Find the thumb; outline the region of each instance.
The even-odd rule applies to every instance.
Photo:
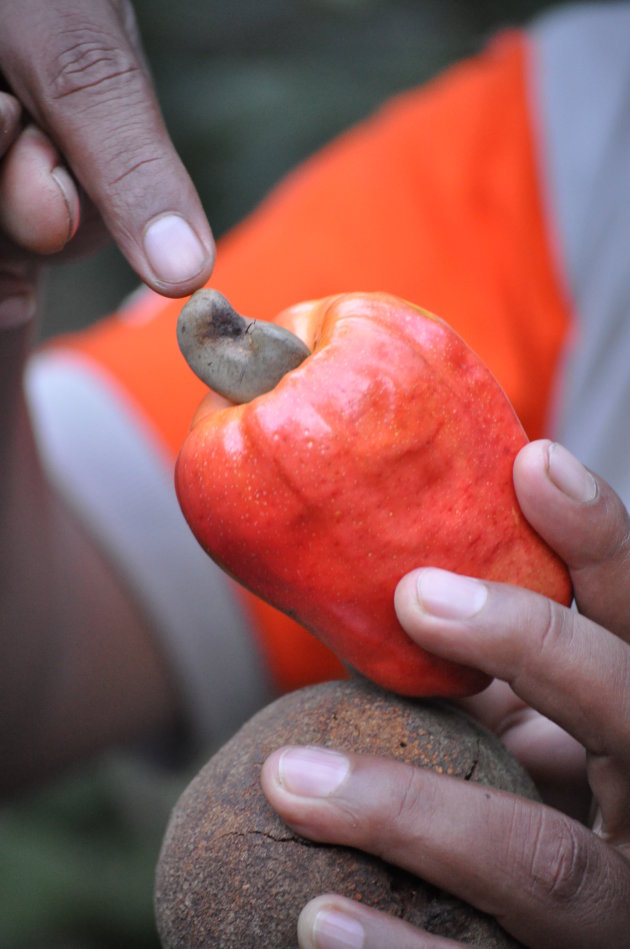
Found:
[[[73,175],[98,209],[109,232],[140,277],[157,291],[169,296],[183,296],[204,284],[210,275],[214,258],[214,243],[200,200],[168,136],[130,17],[130,4],[90,0],[24,0],[20,3],[0,0],[0,68],[16,96],[57,147]]]
[[[630,546],[630,518],[621,500],[606,482],[586,468],[563,446],[544,440],[526,444],[517,457],[514,468],[514,485],[522,511],[533,527],[566,563],[571,573],[576,603],[583,614],[630,642],[630,580],[628,572],[628,553]]]

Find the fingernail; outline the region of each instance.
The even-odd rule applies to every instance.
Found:
[[[361,949],[365,941],[365,933],[361,924],[354,918],[332,909],[322,909],[317,913],[313,927],[313,935],[318,949]]]
[[[185,219],[177,214],[171,213],[160,216],[150,223],[145,233],[144,246],[148,261],[156,277],[167,284],[185,283],[200,273],[207,261],[208,255],[197,236]]]
[[[36,300],[34,295],[26,293],[6,298],[0,302],[0,330],[8,330],[16,328],[28,322],[34,317],[36,310]]]
[[[79,226],[80,212],[80,206],[75,184],[67,170],[61,166],[57,166],[50,171],[51,176],[57,185],[62,195],[67,209],[68,217],[68,231],[66,241],[67,242],[74,236]]]
[[[594,500],[597,494],[597,483],[592,475],[570,452],[561,445],[553,443],[548,446],[547,454],[548,460],[548,475],[557,488],[573,500],[584,503]]]
[[[420,571],[417,581],[417,593],[420,605],[424,611],[437,617],[448,619],[464,619],[472,617],[482,609],[487,599],[487,586],[476,579],[465,577],[436,568],[428,568]]]
[[[279,759],[278,774],[280,782],[289,792],[300,796],[317,797],[325,797],[337,790],[349,772],[349,762],[345,756],[336,752],[317,748],[304,747],[286,749]]]

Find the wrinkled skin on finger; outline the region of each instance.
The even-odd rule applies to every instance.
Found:
[[[414,641],[443,657],[474,666],[497,678],[497,685],[462,703],[498,734],[535,776],[548,800],[539,804],[383,759],[349,755],[332,767],[329,749],[320,749],[320,762],[296,749],[279,749],[264,763],[263,787],[272,805],[291,826],[310,839],[359,847],[401,866],[496,916],[509,933],[529,947],[624,947],[627,943],[630,921],[630,642],[629,518],[622,503],[606,483],[584,467],[562,447],[543,440],[527,445],[517,457],[514,473],[516,491],[525,516],[570,567],[578,610],[568,609],[526,590],[458,576],[423,565],[401,580],[395,596],[399,620]],[[432,945],[423,933],[399,943],[395,920],[374,919],[360,907],[337,903],[334,912],[348,918],[348,932],[363,930],[361,945],[388,945]],[[301,946],[326,945],[317,932],[318,911],[308,904],[301,921]]]
[[[93,247],[100,229],[112,237],[142,280],[167,296],[184,296],[206,283],[214,261],[214,242],[201,203],[165,129],[140,43],[131,5],[123,0],[31,0],[18,4],[10,0],[0,0],[0,70],[4,89],[12,94],[47,143],[53,181],[49,183],[53,204],[55,179],[67,204],[65,253],[77,253],[76,247]],[[60,231],[52,245],[44,246],[32,242],[37,226],[26,192],[14,190],[31,152],[10,157],[10,148],[2,160],[7,169],[0,183],[0,224],[7,238],[25,251],[47,253],[60,250]],[[83,225],[77,229],[77,207],[80,203]],[[70,249],[75,232],[80,240]]]

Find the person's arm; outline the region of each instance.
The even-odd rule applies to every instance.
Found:
[[[327,793],[318,795],[312,752],[303,760],[295,748],[290,769],[281,765],[286,748],[273,753],[263,768],[263,787],[273,807],[300,833],[312,839],[365,849],[450,891],[492,915],[525,946],[584,949],[603,944],[614,949],[627,945],[630,922],[629,810],[630,626],[628,621],[630,520],[622,503],[606,483],[587,472],[566,450],[545,441],[532,443],[520,452],[515,468],[515,485],[523,513],[570,567],[579,613],[523,589],[475,580],[423,567],[401,580],[396,595],[397,614],[409,635],[425,648],[454,661],[476,666],[497,679],[498,691],[492,687],[469,703],[484,721],[494,726],[521,760],[533,770],[542,788],[553,788],[556,807],[527,801],[484,787],[382,759],[349,755],[344,769],[335,758],[339,783],[335,789],[328,768]],[[326,894],[306,906],[298,925],[302,949],[353,945],[362,946],[449,947],[456,944],[427,934],[347,900]],[[300,793],[291,787],[291,774],[301,766]],[[310,773],[314,793],[304,793]],[[592,798],[585,802],[585,778]]]
[[[113,569],[43,476],[28,424],[23,398],[16,390],[10,410],[5,399],[0,422],[0,618],[0,746],[2,750],[1,792],[11,792],[115,743],[150,736],[175,723],[176,701],[166,666],[149,632],[145,617],[137,610]],[[1,330],[0,388],[17,372],[28,324]],[[0,295],[4,278],[0,271]]]
[[[0,743],[3,763],[1,790],[10,791],[106,745],[153,733],[175,723],[177,703],[166,664],[149,633],[149,622],[129,596],[112,567],[53,490],[41,470],[24,400],[23,370],[34,332],[39,264],[49,253],[64,257],[88,250],[106,229],[147,284],[171,297],[191,292],[206,280],[213,264],[213,241],[201,204],[165,130],[145,67],[129,4],[82,0],[33,0],[27,3],[0,2],[0,70],[4,91],[0,92],[0,539]]]

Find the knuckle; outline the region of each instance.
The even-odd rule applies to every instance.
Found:
[[[54,54],[48,68],[46,95],[53,102],[87,93],[102,96],[111,95],[114,89],[119,90],[121,84],[126,88],[133,84],[141,74],[140,67],[131,49],[105,30],[74,24],[65,29],[63,46]]]
[[[561,815],[555,813],[550,827],[550,820],[543,812],[537,831],[534,848],[531,853],[531,861],[529,877],[532,886],[539,896],[555,905],[580,905],[582,901],[582,894],[589,875],[592,857],[586,836],[573,821]]]
[[[543,598],[539,601],[544,614],[541,618],[538,646],[539,650],[538,661],[551,662],[558,653],[565,654],[571,650],[571,643],[574,634],[573,613],[548,599]]]
[[[430,787],[422,781],[418,770],[414,767],[405,766],[404,773],[399,773],[396,781],[392,788],[386,806],[381,806],[373,813],[372,824],[374,831],[374,852],[383,858],[390,860],[400,846],[403,853],[418,836],[423,823],[432,808]],[[423,820],[418,819],[420,812],[423,816]]]
[[[419,794],[419,789],[417,779],[417,775],[415,769],[409,768],[407,774],[407,778],[405,783],[402,787],[395,802],[394,820],[398,823],[406,823],[408,816],[416,813],[418,804]]]
[[[595,529],[590,530],[588,542],[580,553],[580,559],[577,565],[578,569],[586,569],[603,562],[617,564],[621,567],[627,567],[630,562],[630,515],[619,496],[605,483],[599,480],[599,505],[593,513],[598,515]]]
[[[163,157],[151,153],[139,144],[134,152],[129,153],[128,147],[125,154],[117,155],[117,172],[108,182],[110,189],[126,185],[133,179],[148,172],[147,178],[154,182],[158,180],[158,176],[165,170]]]
[[[536,611],[530,612],[528,621],[521,626],[528,634],[518,639],[515,636],[510,644],[519,651],[513,658],[513,667],[506,676],[514,690],[520,690],[522,680],[530,680],[541,666],[551,667],[565,656],[571,654],[576,633],[575,626],[575,613],[544,597],[538,597],[536,603]]]

